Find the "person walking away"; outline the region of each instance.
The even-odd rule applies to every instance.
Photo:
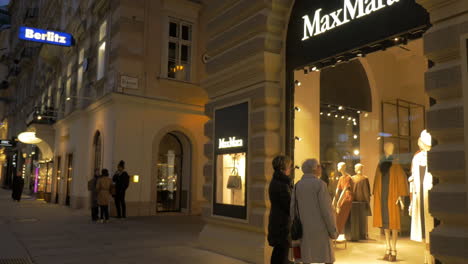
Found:
[[[276,156],[272,162],[274,172],[272,180],[269,186],[269,196],[271,203],[271,208],[269,217],[268,234],[268,239],[269,245],[273,247],[273,250],[271,258],[271,264],[284,264],[289,263],[288,256],[290,245],[289,231],[291,226],[289,206],[290,206],[291,196],[292,181],[290,177],[292,162],[290,158],[286,156]]]
[[[338,235],[335,217],[332,207],[331,199],[325,182],[319,179],[321,172],[321,167],[319,163],[316,159],[307,159],[302,166],[303,175],[300,181],[296,184],[292,193],[290,212],[291,218],[294,218],[296,202],[297,201],[299,215],[302,225],[303,233],[300,242],[301,258],[295,260],[296,262],[309,263],[333,263],[335,260],[332,239],[336,239]]]
[[[22,176],[21,172],[18,172],[16,176],[13,178],[12,187],[12,199],[15,201],[20,202],[24,186],[24,180]]]
[[[111,189],[113,184],[111,179],[109,177],[109,173],[107,169],[103,169],[101,175],[102,173],[101,177],[98,178],[96,187],[98,195],[97,198],[97,202],[100,208],[100,216],[101,222],[105,222],[104,223],[108,222],[109,218],[109,204],[111,200]]]
[[[115,197],[114,195],[116,209],[117,211],[117,218],[126,218],[126,208],[125,197],[126,189],[128,188],[129,184],[129,176],[127,172],[125,170],[125,163],[122,159],[118,164],[117,171],[113,177],[113,181],[115,185]]]
[[[96,222],[99,218],[99,214],[98,216],[99,210],[98,199],[97,182],[100,176],[99,173],[99,169],[95,169],[93,178],[92,179],[88,181],[88,190],[91,192],[90,196],[91,200],[91,217],[93,222]]]

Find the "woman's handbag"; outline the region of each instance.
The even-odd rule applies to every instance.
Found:
[[[239,175],[238,171],[236,167],[234,167],[228,179],[227,186],[228,189],[241,190],[242,188],[242,179]]]
[[[295,205],[295,211],[293,220],[291,228],[291,239],[294,240],[300,240],[302,237],[303,233],[302,224],[300,218],[299,210],[298,208],[298,204],[296,192],[296,185],[294,189]]]

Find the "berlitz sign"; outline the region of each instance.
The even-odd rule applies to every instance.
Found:
[[[19,38],[23,40],[49,44],[64,46],[73,46],[73,39],[72,35],[67,33],[47,30],[28,27],[20,27],[19,34]]]
[[[321,8],[316,10],[312,20],[310,19],[309,15],[305,15],[302,17],[303,21],[303,36],[302,41],[308,40],[310,38],[326,32],[348,23],[352,21],[369,15],[372,13],[380,11],[397,3],[401,0],[344,0],[343,7],[327,14],[323,14]]]
[[[241,139],[236,139],[236,137],[229,137],[229,139],[227,142],[225,138],[223,138],[219,139],[219,141],[218,148],[221,149],[234,148],[239,147],[243,147],[243,140]]]

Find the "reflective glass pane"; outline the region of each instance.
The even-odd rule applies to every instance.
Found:
[[[191,40],[191,26],[187,25],[183,25],[182,28],[182,39],[185,40]]]
[[[170,22],[169,25],[169,36],[172,37],[178,37],[178,24],[173,22]]]

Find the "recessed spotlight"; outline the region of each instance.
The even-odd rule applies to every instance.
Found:
[[[302,138],[301,137],[297,137],[296,135],[295,140],[300,141],[302,141]]]
[[[297,107],[293,108],[296,110],[294,111],[300,112],[301,110],[301,108]]]
[[[295,83],[296,86],[301,86],[302,84],[300,81],[296,80]]]

